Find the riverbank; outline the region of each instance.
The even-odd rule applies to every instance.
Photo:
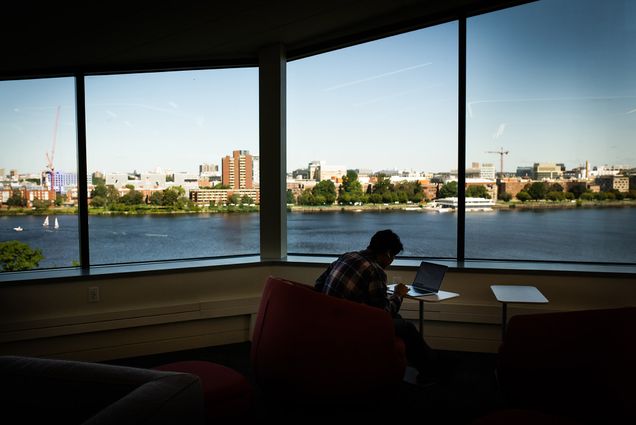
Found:
[[[228,207],[203,208],[192,210],[176,210],[161,208],[146,207],[127,210],[109,210],[101,208],[89,208],[89,215],[102,216],[175,215],[245,213],[254,213],[259,212],[259,206],[226,206]],[[609,208],[636,207],[636,200],[629,199],[620,201],[554,201],[498,202],[492,206],[492,210],[529,210],[552,209],[595,208]],[[334,205],[312,206],[287,205],[288,212],[310,213],[329,212],[349,212],[353,213],[387,211],[404,211],[427,212],[432,211],[426,208],[426,204],[367,204],[363,205]],[[59,208],[53,207],[46,210],[35,210],[24,208],[0,208],[0,216],[17,216],[78,215],[77,208],[63,207]]]
[[[499,202],[492,206],[492,210],[512,210],[564,209],[585,208],[605,208],[636,207],[636,200],[623,200],[621,201],[576,201],[572,202],[568,201],[559,202],[551,201]],[[327,212],[335,212],[339,211],[352,212],[379,211],[389,211],[396,210],[422,212],[436,212],[436,210],[427,208],[425,204],[367,204],[358,206],[343,206],[339,205],[321,206],[288,206],[288,211],[293,212],[304,212],[308,213]]]

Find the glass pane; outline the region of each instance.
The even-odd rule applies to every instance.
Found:
[[[105,264],[255,254],[259,253],[259,226],[258,151],[258,74],[255,68],[155,73],[89,77],[86,82],[87,124],[87,154],[89,177],[89,231],[91,264]]]
[[[478,168],[496,169],[498,200],[493,211],[466,214],[466,257],[473,258],[635,263],[636,257],[633,242],[636,238],[636,213],[634,197],[634,168],[636,164],[636,55],[636,4],[625,1],[581,1],[552,0],[537,2],[473,18],[468,21],[467,49],[467,169],[478,174]],[[491,174],[486,185],[492,185],[494,178]]]
[[[457,22],[452,22],[288,63],[288,132],[287,137],[288,203],[288,249],[289,253],[334,254],[365,248],[375,231],[390,228],[400,235],[405,248],[402,256],[456,257],[456,214],[439,214],[431,205],[440,187],[451,180],[457,163]]]
[[[0,81],[0,141],[2,148],[0,159],[0,268],[5,271],[79,266],[79,244],[77,210],[77,168],[75,90],[73,78]]]

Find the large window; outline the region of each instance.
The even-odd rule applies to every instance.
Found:
[[[436,210],[424,208],[445,183],[457,178],[457,22],[452,22],[288,63],[288,110],[287,183],[289,207],[288,218],[288,249],[290,253],[333,254],[364,248],[375,231],[390,228],[400,235],[405,247],[404,256],[456,257],[456,214],[439,214]]]
[[[288,254],[331,255],[364,248],[375,231],[390,228],[400,235],[405,246],[403,257],[430,258],[636,264],[636,143],[636,6],[628,1],[542,0],[292,61],[287,64],[286,162]],[[85,266],[259,254],[259,214],[276,216],[283,211],[260,211],[260,180],[273,178],[259,173],[258,70],[251,68],[84,76],[76,96],[74,78],[50,78],[0,82],[0,264],[3,271],[79,266],[80,252],[88,245],[90,255]],[[78,221],[79,169],[86,168],[88,206]],[[77,164],[83,157],[83,128],[75,121],[86,110],[86,164]],[[74,105],[84,95],[84,109]],[[88,235],[77,231],[88,223]]]
[[[257,70],[252,68],[216,70],[88,77],[86,81],[87,159],[89,175],[89,224],[91,265],[142,261],[212,257],[259,253],[258,103]]]
[[[73,78],[8,81],[0,82],[0,266],[3,271],[17,271],[35,268],[70,267],[79,263],[79,245],[77,211],[77,170],[75,88]]]
[[[499,199],[493,211],[468,213],[466,217],[466,258],[635,263],[636,209],[627,207],[633,204],[636,158],[636,24],[636,9],[631,2],[546,0],[472,18],[467,21],[467,191],[485,187],[499,189],[482,193]]]

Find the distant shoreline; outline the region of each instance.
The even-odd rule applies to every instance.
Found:
[[[492,206],[492,210],[501,211],[526,210],[592,208],[611,208],[636,207],[636,200],[625,200],[621,201],[585,201],[565,202],[543,201],[511,202],[498,202]],[[353,212],[357,213],[364,212],[393,211],[436,212],[428,210],[425,205],[407,204],[368,204],[359,206],[351,205],[298,206],[298,205],[287,206],[288,212],[299,213],[342,212]],[[126,216],[159,215],[206,214],[218,214],[255,213],[259,211],[258,207],[241,208],[237,207],[229,209],[191,211],[179,210],[151,210],[145,209],[134,211],[121,211],[89,210],[89,216]],[[43,211],[21,209],[0,209],[0,216],[20,216],[31,215],[36,216],[59,215],[77,215],[77,208],[70,208],[50,209]]]
[[[625,201],[594,201],[572,202],[534,201],[528,201],[524,203],[518,202],[509,202],[507,203],[499,202],[492,206],[492,210],[502,211],[513,210],[563,209],[588,208],[609,208],[636,207],[636,201],[632,200]],[[350,206],[342,206],[338,205],[324,206],[292,206],[288,207],[288,211],[293,212],[307,212],[307,213],[344,211],[349,212],[386,211],[395,211],[436,212],[427,209],[425,205],[423,206],[408,204],[368,204],[370,205]]]

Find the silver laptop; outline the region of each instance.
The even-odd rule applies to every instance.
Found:
[[[410,286],[410,291],[414,292],[418,295],[437,294],[439,291],[445,274],[448,267],[443,265],[422,261],[419,267],[414,280]]]

